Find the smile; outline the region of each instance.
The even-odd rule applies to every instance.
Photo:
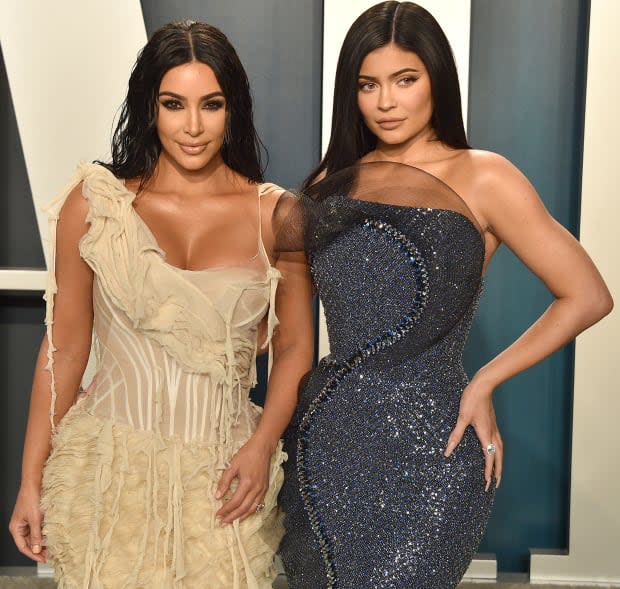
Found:
[[[181,150],[190,155],[198,155],[202,153],[207,147],[207,143],[205,143],[194,145],[183,144],[179,143]]]

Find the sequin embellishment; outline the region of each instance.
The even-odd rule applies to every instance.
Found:
[[[415,245],[402,233],[388,223],[380,220],[366,219],[361,226],[364,230],[383,235],[397,251],[406,257],[415,274],[416,287],[411,310],[400,322],[397,327],[369,340],[347,359],[341,362],[332,361],[329,365],[334,373],[309,406],[300,423],[297,447],[297,463],[300,491],[311,526],[318,541],[325,568],[328,585],[326,589],[338,589],[338,578],[334,568],[333,551],[318,512],[314,507],[313,498],[314,491],[311,479],[304,462],[307,445],[307,432],[312,423],[312,418],[326,401],[330,400],[342,381],[348,376],[368,358],[380,351],[388,348],[403,338],[419,318],[425,306],[428,293],[428,276],[424,260]]]

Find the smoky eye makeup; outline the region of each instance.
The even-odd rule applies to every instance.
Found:
[[[165,108],[169,110],[178,110],[182,108],[182,104],[178,100],[171,98],[160,98],[159,103]]]
[[[225,107],[225,101],[222,99],[211,99],[203,103],[202,108],[206,110],[212,110],[214,111],[219,110]]]

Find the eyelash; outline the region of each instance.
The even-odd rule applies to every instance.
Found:
[[[210,101],[204,104],[202,108],[205,110],[216,111],[224,107],[224,102],[220,100],[213,100],[215,101]],[[169,110],[180,110],[184,107],[179,101],[175,100],[165,100],[161,102],[162,106]]]
[[[370,87],[375,85],[375,84],[371,82],[365,82],[359,84],[359,90],[363,92],[369,92],[373,89]]]
[[[207,110],[211,110],[215,111],[220,109],[224,107],[224,102],[220,100],[216,100],[214,101],[210,101],[203,106]]]
[[[397,84],[401,86],[408,86],[416,82],[418,78],[409,76],[397,80]],[[365,92],[370,92],[376,84],[373,82],[363,82],[358,85],[360,91]],[[405,82],[405,84],[402,83]]]

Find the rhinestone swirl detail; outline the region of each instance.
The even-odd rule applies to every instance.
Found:
[[[411,310],[403,318],[397,327],[369,340],[347,359],[341,362],[331,361],[327,365],[335,372],[309,406],[300,423],[297,447],[297,468],[301,496],[313,531],[317,539],[324,564],[328,584],[326,589],[338,589],[338,578],[334,566],[333,549],[320,516],[314,505],[316,493],[305,464],[305,456],[308,440],[308,431],[312,423],[312,418],[320,409],[322,404],[331,399],[342,381],[346,378],[369,357],[393,345],[403,338],[413,326],[422,313],[426,303],[428,292],[428,276],[424,260],[415,245],[402,233],[388,223],[380,220],[367,219],[361,224],[364,230],[383,235],[407,258],[415,273],[416,289]]]

